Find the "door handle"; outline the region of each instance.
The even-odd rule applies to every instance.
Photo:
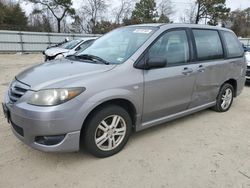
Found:
[[[205,67],[203,65],[199,65],[198,70],[198,72],[205,72]]]
[[[186,67],[185,67],[182,72],[182,74],[187,75],[191,74],[193,71],[193,69]]]

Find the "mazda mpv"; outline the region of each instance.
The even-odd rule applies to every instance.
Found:
[[[231,106],[234,98],[240,94],[244,86],[246,70],[246,62],[243,49],[235,34],[230,30],[218,27],[196,25],[174,24],[148,24],[123,27],[113,30],[95,41],[90,47],[76,55],[72,55],[64,59],[56,60],[51,63],[43,63],[32,67],[19,74],[13,79],[5,96],[3,104],[4,113],[11,126],[13,133],[23,142],[36,149],[49,152],[68,152],[77,151],[82,147],[97,157],[107,157],[117,153],[124,147],[133,131],[138,131],[209,108],[213,109],[218,112],[227,112]]]

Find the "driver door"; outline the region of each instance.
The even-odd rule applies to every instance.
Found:
[[[180,29],[176,30],[172,30],[165,33],[160,37],[156,41],[149,49],[145,59],[148,59],[156,57],[165,58],[167,63],[166,67],[147,70],[144,70],[144,99],[143,116],[142,120],[143,124],[149,124],[153,122],[157,122],[162,120],[168,116],[186,110],[190,104],[196,77],[195,70],[195,65],[190,63],[190,46],[189,41],[187,37],[187,31],[184,29]]]

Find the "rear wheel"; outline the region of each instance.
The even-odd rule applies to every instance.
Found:
[[[128,140],[131,133],[132,123],[131,119],[127,111],[121,107],[116,105],[108,105],[94,112],[91,116],[88,122],[87,121],[86,127],[83,131],[83,138],[84,144],[87,150],[92,154],[97,157],[108,157],[117,153],[124,147]]]
[[[229,110],[233,102],[234,90],[233,86],[231,84],[227,83],[225,84],[221,87],[221,88],[219,93],[217,97],[216,104],[213,108],[215,111],[220,112],[225,112]]]

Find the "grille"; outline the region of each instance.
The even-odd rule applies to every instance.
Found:
[[[30,87],[27,85],[16,80],[12,82],[10,87],[9,90],[9,95],[10,101],[14,103],[18,101],[29,89]]]
[[[49,60],[48,61],[54,60],[56,56],[46,56],[45,59],[45,61]]]

